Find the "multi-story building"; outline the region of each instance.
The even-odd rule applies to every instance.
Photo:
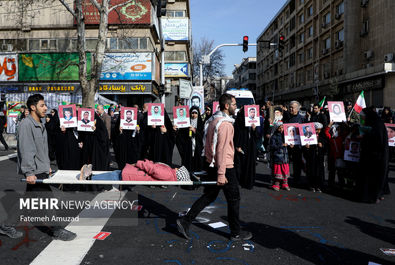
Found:
[[[394,72],[395,34],[394,30],[395,20],[393,13],[395,6],[395,1],[389,0],[378,0],[374,1],[362,0],[355,1],[335,0],[288,0],[259,36],[257,41],[268,41],[277,43],[280,35],[285,36],[285,46],[283,50],[265,48],[263,45],[259,45],[257,51],[257,82],[258,96],[279,102],[284,102],[297,99],[305,103],[314,102],[326,95],[328,99],[339,100],[347,99],[355,100],[361,91],[365,90],[365,98],[368,105],[386,105],[395,107],[395,76]]]
[[[236,64],[234,69],[232,73],[235,86],[235,88],[245,88],[249,89],[256,97],[256,58],[254,57],[249,57],[247,58],[243,58],[241,64]]]
[[[160,84],[165,84],[161,68],[165,61],[173,63],[170,67],[166,64],[166,76],[172,76],[181,73],[183,78],[190,76],[189,66],[191,50],[190,45],[189,0],[168,0],[166,16],[161,22],[158,18],[158,0],[135,0],[110,12],[108,20],[108,33],[99,91],[100,95],[127,106],[160,100]],[[51,107],[63,101],[77,103],[81,97],[78,68],[77,37],[77,26],[74,18],[60,2],[36,0],[28,7],[24,6],[25,1],[2,1],[0,8],[0,65],[0,89],[2,95],[7,97],[7,101],[25,101],[29,93],[39,92],[44,93]],[[87,64],[91,67],[98,35],[99,16],[97,10],[89,0],[85,0],[83,9],[86,27],[86,49],[91,52]],[[179,92],[174,89],[166,92],[168,99],[173,98]],[[161,23],[166,41],[166,48],[161,41]],[[70,7],[74,7],[74,1],[66,0]],[[173,71],[168,71],[173,65],[180,67]],[[187,64],[187,70],[182,66]],[[170,99],[167,104],[173,104]],[[163,49],[165,53],[162,59]]]
[[[166,8],[166,16],[161,18],[165,42],[165,77],[166,107],[168,112],[172,114],[172,105],[173,107],[178,99],[180,85],[180,79],[191,81],[192,77],[192,64],[193,58],[192,47],[190,15],[190,0],[168,0]]]

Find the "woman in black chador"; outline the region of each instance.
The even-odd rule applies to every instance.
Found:
[[[143,134],[143,145],[141,151],[141,159],[148,159],[155,162],[161,162],[167,164],[171,166],[172,162],[173,151],[175,143],[175,135],[173,127],[170,118],[165,110],[164,117],[164,126],[154,126],[148,125],[148,112],[144,113],[144,117],[141,126],[141,130]]]
[[[182,162],[182,165],[186,167],[190,171],[198,171],[202,170],[202,159],[203,141],[204,127],[202,119],[200,115],[199,108],[193,106],[190,110],[190,116],[191,126],[188,128],[181,128],[176,130],[176,144],[180,154]]]
[[[79,142],[82,143],[82,164],[92,164],[92,169],[99,171],[105,171],[109,170],[109,139],[107,130],[105,125],[101,118],[95,112],[95,128],[94,132],[79,132]]]
[[[362,126],[363,136],[361,143],[360,168],[359,178],[357,180],[357,188],[361,201],[371,203],[379,203],[384,193],[389,193],[388,180],[388,171],[389,157],[388,138],[387,131],[383,121],[379,117],[377,113],[370,106],[369,108],[365,108],[361,114],[361,119],[365,119],[365,126]]]
[[[118,146],[117,150],[114,150],[116,159],[117,159],[118,169],[122,170],[126,163],[133,164],[137,162],[140,158],[140,151],[141,139],[142,139],[139,126],[137,126],[136,130],[126,130],[120,128],[120,118],[118,118],[115,125],[114,130],[113,141]]]
[[[60,130],[60,123],[58,115],[58,111],[56,109],[52,109],[49,115],[47,116],[45,126],[47,131],[48,137],[48,143],[49,155],[50,161],[51,161],[55,160],[56,156],[56,136],[57,134]]]
[[[235,157],[234,157],[236,172],[241,187],[248,189],[253,189],[256,174],[256,170],[257,150],[256,145],[259,138],[259,128],[254,125],[251,127],[245,127],[244,106],[239,111],[237,115],[236,120],[234,124],[234,137]]]

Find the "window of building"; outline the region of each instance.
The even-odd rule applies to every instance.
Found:
[[[166,16],[169,17],[185,17],[185,15],[186,11],[184,10],[166,10]]]
[[[311,25],[308,29],[308,36],[311,37],[313,36],[313,26]]]
[[[313,6],[312,5],[308,7],[308,12],[307,12],[309,17],[313,15]]]
[[[344,29],[343,29],[337,32],[337,39],[340,41],[344,41]]]
[[[148,38],[139,38],[128,37],[124,38],[110,38],[109,41],[109,49],[112,50],[145,50],[150,49],[149,45]]]
[[[330,49],[331,47],[331,40],[332,39],[328,38],[324,40],[324,45],[325,49]]]
[[[250,75],[249,73],[249,79],[251,80],[255,80],[256,78],[256,74],[255,73],[251,73]]]
[[[40,50],[40,40],[29,40],[29,51],[36,51]]]
[[[313,57],[313,47],[312,47],[308,49],[308,54],[307,52],[308,56],[308,59],[312,59]]]
[[[344,2],[341,2],[340,4],[336,6],[336,11],[338,12],[335,12],[339,15],[343,14],[344,12]]]
[[[366,35],[369,31],[369,20],[365,20],[362,25],[361,35]]]
[[[186,61],[186,52],[184,51],[169,51],[165,52],[165,61]]]
[[[301,33],[299,36],[299,43],[303,43],[304,41],[304,33]]]
[[[303,52],[299,54],[299,62],[300,64],[304,63],[304,53]]]
[[[329,12],[325,15],[324,20],[325,24],[330,24],[331,20],[331,13]]]
[[[0,40],[0,51],[8,52],[9,51],[27,51],[27,40],[25,39],[2,39],[4,40]],[[2,63],[1,61],[0,64]]]
[[[87,50],[95,50],[97,45],[98,40],[96,39],[87,39],[86,42],[86,46]]]
[[[295,17],[292,17],[290,21],[290,31],[292,31],[295,27]]]
[[[300,0],[299,2],[301,6],[302,5],[304,4],[304,0]]]
[[[70,47],[69,48],[70,44],[70,40],[68,39],[58,39],[58,51],[67,51]]]
[[[289,58],[289,67],[290,67],[294,66],[296,62],[294,61],[296,61],[295,58],[295,53],[292,53]]]
[[[301,14],[299,17],[299,23],[302,24],[304,23],[304,14]]]

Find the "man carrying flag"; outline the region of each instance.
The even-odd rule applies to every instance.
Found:
[[[324,96],[324,97],[318,104],[320,108],[320,110],[322,110],[324,106],[326,100],[326,96]]]

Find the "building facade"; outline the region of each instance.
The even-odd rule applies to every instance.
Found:
[[[243,58],[242,62],[240,64],[236,64],[234,69],[232,73],[235,87],[233,88],[246,88],[250,90],[254,95],[255,98],[257,94],[256,85],[256,58],[254,57],[249,57],[247,58]]]
[[[280,103],[296,99],[306,104],[315,102],[325,96],[332,100],[343,100],[347,99],[355,101],[361,91],[365,90],[365,98],[368,105],[382,105],[395,107],[395,77],[394,72],[395,34],[393,29],[395,25],[395,20],[393,13],[395,6],[395,1],[389,0],[379,0],[373,1],[363,0],[357,1],[335,0],[288,0],[259,36],[257,41],[268,41],[277,43],[280,35],[285,37],[284,49],[268,49],[262,45],[258,45],[257,52],[257,91],[258,97]]]
[[[77,65],[79,61],[77,50],[77,28],[75,19],[60,2],[55,1],[51,2],[38,0],[28,7],[24,6],[24,1],[2,1],[0,12],[5,15],[0,17],[0,61],[2,71],[0,71],[0,89],[3,99],[9,101],[23,101],[31,93],[39,92],[46,94],[48,98],[58,102],[63,101],[77,103],[81,97],[78,69]],[[183,32],[177,31],[182,23],[176,23],[161,21],[158,17],[158,0],[136,0],[109,12],[108,25],[108,32],[100,84],[98,93],[107,99],[120,103],[125,106],[130,106],[134,104],[142,105],[147,102],[158,102],[160,98],[160,85],[165,83],[163,79],[165,66],[165,61],[187,63],[190,59],[190,48],[185,48],[186,44],[173,49],[179,42],[175,40],[176,45],[165,47],[161,41],[161,23],[167,44],[169,44],[167,38],[183,36]],[[97,10],[89,0],[85,0],[83,10],[86,27],[86,47],[89,52],[88,59],[88,72],[91,67],[98,36],[99,16]],[[188,18],[187,28],[190,33],[189,12],[189,0],[179,1],[168,1],[166,16],[170,16],[171,10],[182,10],[183,15]],[[173,97],[177,95],[177,90],[167,91],[167,97]],[[68,0],[69,7],[73,8],[74,1]],[[163,54],[168,49],[169,53]],[[179,16],[177,12],[174,16]]]
[[[172,107],[178,102],[184,102],[178,96],[180,93],[180,79],[191,81],[192,79],[192,63],[193,59],[192,46],[192,38],[190,14],[190,0],[168,0],[166,8],[166,16],[161,18],[162,26],[164,27],[165,53],[164,62],[165,60],[165,84],[166,104],[166,108],[169,113],[172,113]]]

